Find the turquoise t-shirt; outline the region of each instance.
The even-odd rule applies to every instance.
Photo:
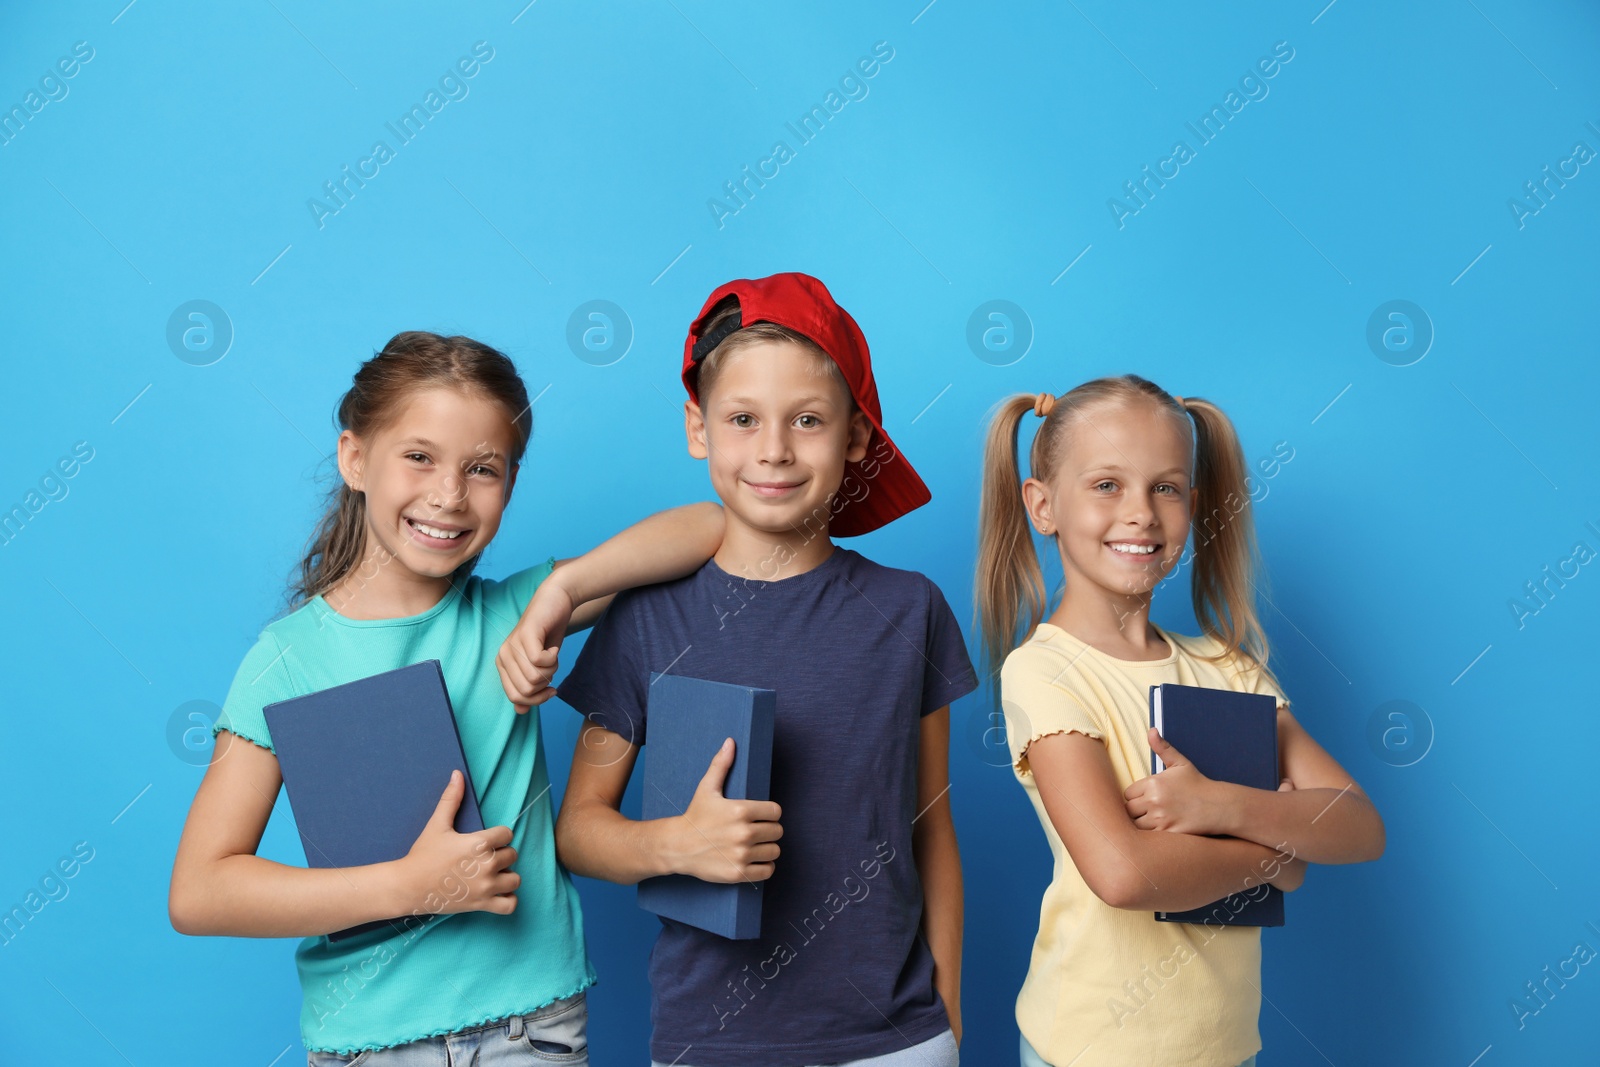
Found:
[[[493,659],[539,584],[552,571],[554,559],[497,581],[471,576],[422,614],[392,619],[356,620],[337,614],[321,596],[267,627],[242,661],[213,732],[224,729],[271,750],[272,742],[261,710],[265,705],[430,659],[439,659],[485,825],[510,825],[521,879],[516,909],[509,917],[478,911],[436,917],[400,933],[371,932],[331,944],[324,935],[303,939],[295,956],[303,993],[301,1032],[307,1050],[337,1053],[383,1048],[525,1013],[585,989],[597,980],[585,950],[579,895],[556,858],[553,813],[537,708],[518,716],[504,691]]]

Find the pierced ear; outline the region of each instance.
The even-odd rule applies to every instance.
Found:
[[[866,458],[868,445],[872,432],[872,426],[864,413],[858,409],[851,415],[850,426],[850,433],[845,456],[847,462],[859,462]]]
[[[704,416],[698,404],[693,401],[686,401],[684,406],[686,442],[688,451],[692,458],[699,460],[708,460],[709,453]]]
[[[1030,523],[1039,533],[1048,536],[1053,536],[1057,530],[1051,515],[1051,510],[1047,487],[1040,480],[1030,477],[1024,481],[1021,488],[1024,506],[1028,514]]]

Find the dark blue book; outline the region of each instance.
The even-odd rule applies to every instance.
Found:
[[[731,799],[769,800],[771,762],[776,703],[775,691],[652,672],[647,707],[647,733],[641,814],[645,820],[683,815],[711,762],[727,737],[735,740],[735,757],[725,781],[723,795]],[[730,939],[750,939],[760,936],[763,882],[722,884],[705,882],[687,875],[675,874],[646,879],[638,884],[637,898],[640,908]]]
[[[436,808],[452,770],[461,770],[466,789],[453,826],[461,834],[485,828],[438,659],[426,661],[269,705],[263,709],[309,867],[343,868],[396,860],[406,855]],[[375,929],[399,933],[411,916],[366,923],[327,935],[332,942]]]
[[[1251,694],[1174,684],[1150,686],[1150,721],[1165,740],[1191,761],[1197,770],[1209,779],[1274,791],[1279,785],[1276,697],[1266,694]],[[1201,908],[1182,912],[1155,912],[1158,921],[1246,926],[1280,926],[1285,925],[1283,891],[1263,881],[1257,886]],[[1151,753],[1151,774],[1159,773],[1163,767],[1155,752]]]

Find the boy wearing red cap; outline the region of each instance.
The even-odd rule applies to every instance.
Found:
[[[651,956],[653,1061],[665,1067],[786,1067],[822,1063],[888,1067],[957,1064],[962,894],[960,865],[948,800],[948,704],[977,687],[958,625],[938,588],[923,575],[880,566],[829,539],[869,532],[928,501],[930,493],[884,431],[866,340],[855,322],[814,277],[793,273],[728,283],[713,292],[689,330],[683,368],[688,451],[707,463],[727,524],[717,556],[692,576],[619,594],[558,692],[585,716],[557,829],[558,855],[574,873],[627,884],[670,872],[721,882],[765,880],[761,934],[752,940],[729,940],[666,918]],[[720,790],[734,756],[731,740],[716,754],[685,815],[643,822],[618,811],[640,747],[647,739],[647,693],[652,671],[777,690],[770,802],[726,800]]]

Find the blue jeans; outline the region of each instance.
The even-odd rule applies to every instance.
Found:
[[[511,1067],[543,1064],[588,1065],[586,997],[581,992],[524,1015],[516,1015],[481,1026],[387,1048],[363,1051],[351,1056],[312,1051],[308,1053],[307,1067],[448,1067],[452,1064],[473,1064],[482,1067]]]
[[[958,1049],[952,1031],[947,1030],[929,1039],[902,1050],[870,1057],[844,1061],[828,1067],[959,1067]],[[652,1059],[650,1067],[690,1067],[685,1063],[667,1064]]]
[[[1020,1057],[1021,1067],[1051,1067],[1033,1048],[1026,1038],[1022,1036],[1020,1047]],[[1240,1063],[1239,1067],[1255,1067],[1256,1063],[1255,1055]]]

